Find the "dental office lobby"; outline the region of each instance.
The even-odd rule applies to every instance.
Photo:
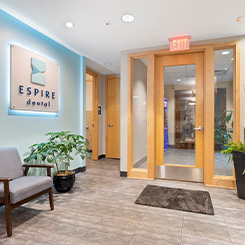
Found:
[[[235,150],[229,152],[228,144],[244,142],[245,122],[245,2],[241,0],[203,0],[129,1],[23,0],[0,0],[0,212],[0,244],[114,244],[194,244],[244,244],[245,216],[245,189],[244,160],[240,165],[240,176],[231,157]],[[63,170],[69,180],[58,187],[56,173]],[[237,151],[245,151],[244,145]]]

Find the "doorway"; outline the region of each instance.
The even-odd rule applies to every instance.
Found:
[[[88,145],[87,146],[90,151],[92,156],[92,160],[98,160],[98,74],[88,69],[86,71],[86,141]]]
[[[116,76],[109,76],[111,77],[106,77],[106,158],[111,158],[120,159],[120,77]]]
[[[163,77],[162,81],[163,85],[164,107],[163,113],[164,121],[162,126],[164,129],[164,146],[162,150],[163,158],[163,164],[157,167],[157,177],[163,178],[203,182],[203,143],[204,137],[203,98],[203,53],[201,53],[165,56],[161,64],[163,71]]]
[[[220,43],[190,47],[190,51],[172,52],[167,49],[128,54],[128,79],[127,150],[127,174],[128,178],[150,179],[161,178],[202,182],[206,185],[232,188],[236,187],[233,165],[227,166],[227,162],[220,151],[226,143],[232,141],[237,142],[240,138],[240,46],[239,41]],[[145,153],[140,155],[139,161],[135,156],[140,152]],[[184,73],[183,80],[179,77]]]

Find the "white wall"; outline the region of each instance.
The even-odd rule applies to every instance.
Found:
[[[0,11],[0,31],[1,35],[0,42],[0,115],[0,147],[5,146],[13,146],[17,147],[22,159],[25,157],[29,146],[35,143],[46,141],[44,134],[50,131],[57,131],[68,130],[78,134],[85,134],[85,90],[85,75],[84,71],[85,63],[85,59],[76,54],[59,44],[42,34],[31,28],[13,17],[1,10]],[[33,51],[41,55],[53,60],[59,64],[59,112],[57,117],[17,115],[8,115],[9,100],[8,100],[10,76],[10,50],[9,43],[14,43],[25,48]],[[70,169],[80,167],[85,165],[85,161],[81,161],[77,156],[71,164]]]
[[[128,54],[138,52],[144,51],[164,49],[168,49],[170,46],[162,46],[158,47],[154,47],[142,49],[137,49],[125,51],[121,51],[121,68],[120,72],[121,76],[121,119],[120,117],[121,131],[120,129],[121,135],[120,150],[121,154],[120,171],[127,171],[127,124],[128,116],[127,118],[128,94]],[[245,69],[242,68],[245,67],[245,37],[230,37],[232,38],[219,39],[203,41],[195,42],[191,42],[191,45],[201,45],[210,43],[221,42],[229,41],[240,40],[240,52],[241,58],[240,62],[241,66],[240,73],[241,97],[241,108],[240,112],[241,118],[241,129],[240,127],[241,135],[241,139],[243,139],[244,132],[245,118]]]
[[[133,103],[133,163],[135,163],[147,156],[147,67],[143,64],[141,60],[138,59],[133,61],[133,96],[134,94]]]

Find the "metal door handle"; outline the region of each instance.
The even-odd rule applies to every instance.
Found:
[[[205,129],[201,126],[197,127],[199,128],[193,128],[195,129],[193,130],[202,131]]]
[[[108,124],[108,127],[113,127],[113,125],[112,124]]]
[[[86,126],[86,129],[89,129],[89,126]]]

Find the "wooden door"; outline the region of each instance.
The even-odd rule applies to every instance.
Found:
[[[203,53],[199,53],[181,54],[167,55],[157,58],[156,81],[158,86],[156,86],[156,109],[159,113],[156,124],[156,130],[158,137],[156,144],[156,158],[159,165],[157,168],[157,177],[163,178],[203,182],[203,177],[204,153],[203,149],[204,141],[204,115],[203,89],[204,85],[203,80]],[[164,139],[163,128],[163,108],[159,108],[163,103],[163,98],[162,94],[169,100],[168,117],[173,119],[169,124],[169,133],[172,145],[169,150],[165,152],[162,143]],[[176,101],[177,91],[180,95],[181,101]],[[182,112],[179,116],[175,110]],[[175,139],[172,137],[175,132]],[[180,140],[175,144],[176,140]],[[180,137],[179,133],[182,133]],[[174,150],[174,145],[176,146]]]
[[[120,78],[116,76],[112,76],[114,77],[107,77],[106,82],[106,157],[109,158],[120,158]]]

